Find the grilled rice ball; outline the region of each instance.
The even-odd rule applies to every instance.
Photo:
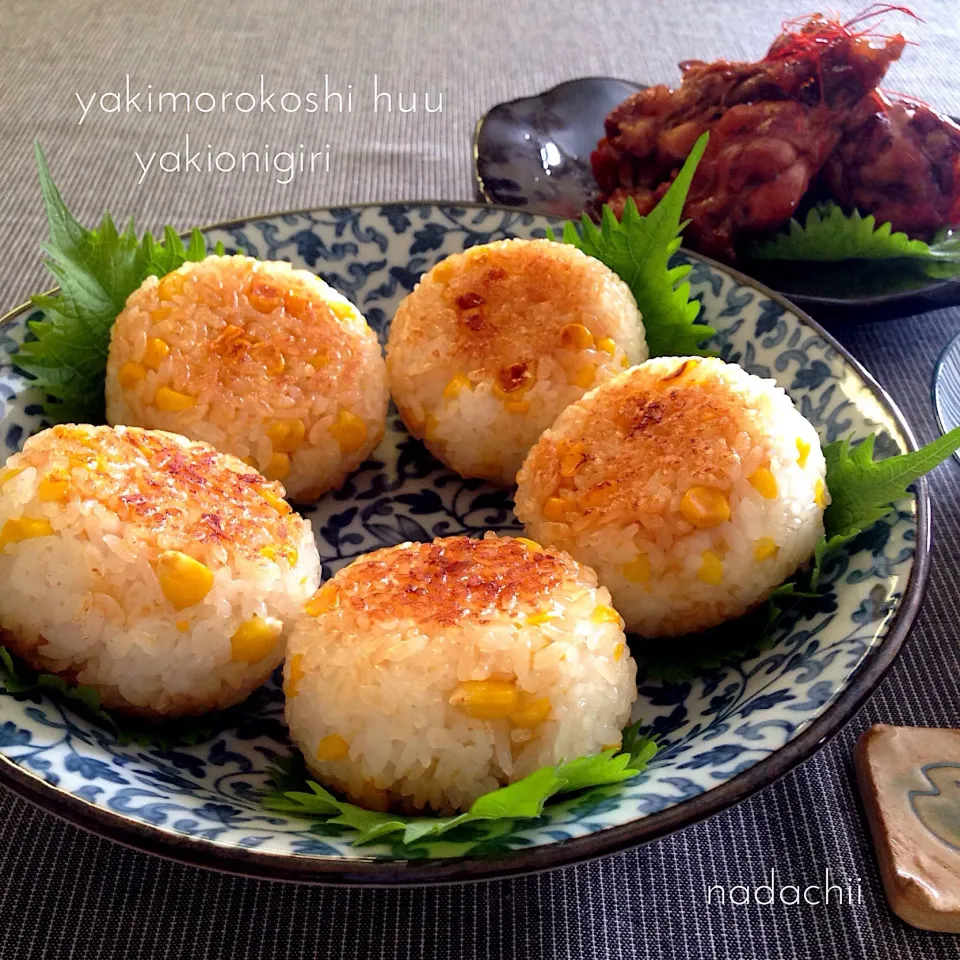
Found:
[[[291,735],[316,777],[367,807],[450,812],[466,808],[478,796],[545,766],[619,744],[636,694],[635,665],[626,648],[621,620],[593,572],[560,551],[545,549],[526,539],[489,536],[483,540],[455,537],[382,549],[355,561],[326,583],[310,602],[289,643],[285,668],[286,716]]]
[[[194,714],[235,704],[266,680],[281,660],[288,628],[319,582],[320,559],[309,523],[290,511],[281,484],[268,481],[236,458],[176,435],[134,428],[61,425],[32,436],[0,473],[0,631],[4,643],[33,667],[97,689],[106,707],[149,718]]]
[[[461,475],[512,485],[528,449],[564,408],[594,386],[649,356],[642,321],[630,289],[608,267],[571,246],[546,240],[511,239],[485,244],[446,258],[429,271],[399,307],[391,325],[387,351],[388,376],[392,397],[408,429],[438,458]]]
[[[750,611],[808,560],[823,532],[823,511],[830,499],[825,484],[825,462],[816,432],[781,388],[720,359],[664,358],[651,360],[611,380],[568,408],[532,449],[518,477],[516,512],[530,536],[564,550],[595,569],[630,629],[651,638],[703,630]]]
[[[270,479],[282,481],[294,502],[312,502],[339,485],[372,452],[384,434],[388,398],[384,364],[377,338],[355,306],[313,274],[282,262],[260,261],[244,256],[211,256],[198,263],[188,263],[163,278],[149,277],[128,299],[113,328],[107,367],[106,396],[108,422],[177,432],[244,459]]]

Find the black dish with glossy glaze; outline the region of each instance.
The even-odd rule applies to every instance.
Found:
[[[603,134],[604,119],[617,104],[647,85],[610,77],[588,77],[567,81],[537,95],[515,99],[492,107],[478,122],[474,138],[475,170],[479,195],[488,202],[566,218],[578,217],[596,195],[597,188],[591,171],[590,154]],[[903,315],[960,303],[960,281],[930,279],[911,264],[848,262],[832,263],[744,260],[737,267],[801,305],[832,309],[831,320],[840,308],[843,319],[876,319],[871,311],[880,306],[889,314]]]

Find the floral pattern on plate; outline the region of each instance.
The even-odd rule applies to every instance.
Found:
[[[647,771],[631,781],[551,806],[539,820],[520,823],[472,824],[444,837],[415,843],[350,846],[345,828],[273,813],[261,804],[269,763],[291,751],[282,720],[282,694],[275,678],[209,739],[194,746],[128,745],[54,696],[0,691],[0,776],[38,800],[106,832],[162,850],[200,840],[205,861],[271,874],[292,860],[305,876],[314,864],[320,877],[385,880],[384,863],[462,858],[490,865],[488,873],[517,868],[519,851],[564,845],[570,848],[551,863],[588,856],[575,840],[637,823],[718,789],[791,744],[823,715],[881,648],[901,641],[888,634],[915,564],[918,529],[917,502],[910,502],[856,541],[854,552],[828,565],[829,593],[792,611],[780,624],[777,645],[757,655],[680,682],[641,680],[634,715],[661,738],[662,749]],[[284,259],[314,271],[357,303],[384,342],[390,317],[424,271],[450,253],[506,236],[543,236],[550,220],[527,213],[473,205],[387,204],[287,213],[207,229],[207,239],[261,258]],[[904,427],[888,401],[829,340],[784,302],[710,261],[693,259],[689,279],[705,320],[718,329],[713,346],[723,357],[784,386],[826,442],[847,434],[881,430],[881,454],[907,449]],[[508,491],[458,477],[431,458],[392,412],[386,436],[374,455],[340,489],[309,510],[327,576],[359,554],[386,545],[453,534],[519,530]],[[15,367],[15,354],[33,314],[28,309],[9,318],[0,331],[0,434],[8,454],[45,425],[38,395]]]

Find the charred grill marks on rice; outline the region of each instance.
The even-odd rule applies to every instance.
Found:
[[[99,459],[95,469],[86,470],[78,484],[71,482],[65,495],[94,499],[116,513],[119,523],[133,524],[149,550],[157,529],[188,542],[228,544],[230,550],[251,558],[258,557],[261,548],[284,541],[286,527],[280,512],[262,496],[265,492],[282,501],[283,487],[243,468],[239,461],[190,443],[191,458],[184,454],[185,441],[168,433],[135,429],[59,425],[52,428],[44,444],[28,441],[24,451],[12,460],[18,466],[36,466],[43,474],[59,470],[72,470],[70,458],[78,462],[95,451]],[[50,447],[55,451],[51,462]]]
[[[621,620],[593,572],[560,552],[543,548],[530,540],[490,535],[479,541],[460,536],[423,543],[404,543],[359,559],[338,572],[309,602],[290,639],[285,669],[286,717],[291,736],[315,777],[362,805],[381,810],[451,813],[465,809],[481,794],[564,758],[585,755],[618,745],[636,695],[636,666],[628,651]]]
[[[510,486],[529,447],[569,402],[648,354],[641,317],[630,289],[612,270],[573,247],[546,240],[509,239],[490,243],[450,256],[435,265],[401,303],[391,324],[386,362],[390,391],[407,428],[438,458],[464,477],[480,477]]]
[[[294,620],[320,579],[320,563],[311,528],[283,502],[284,488],[253,473],[239,459],[174,434],[123,427],[59,425],[31,437],[0,473],[0,578],[9,588],[0,593],[0,626],[8,646],[35,669],[96,688],[105,707],[149,718],[197,714],[235,704],[265,680],[282,658],[285,623]]]
[[[355,306],[315,276],[283,262],[258,261],[246,256],[215,256],[187,264],[162,278],[149,277],[129,298],[113,327],[107,364],[106,405],[108,421],[169,430],[210,443],[260,469],[270,479],[283,481],[292,499],[307,503],[341,482],[377,444],[384,433],[387,402],[385,369],[377,338]]]
[[[567,408],[531,450],[518,476],[516,511],[531,538],[561,550],[594,569],[629,628],[650,639],[703,629],[748,611],[809,557],[822,530],[822,514],[826,501],[823,457],[814,428],[801,416],[783,390],[717,358],[660,358],[645,362],[612,379]]]
[[[533,549],[515,539],[479,540],[462,537],[451,537],[429,543],[408,544],[402,551],[392,548],[372,553],[355,562],[338,582],[341,601],[377,620],[409,619],[453,625],[467,617],[480,624],[497,612],[508,610],[517,605],[535,605],[566,577],[577,574],[580,568],[571,561],[548,550]],[[370,584],[377,584],[375,592],[368,589]]]

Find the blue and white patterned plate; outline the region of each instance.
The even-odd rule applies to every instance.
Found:
[[[927,565],[928,507],[923,483],[916,498],[856,542],[853,555],[829,566],[832,591],[786,618],[773,649],[680,683],[642,679],[635,714],[660,736],[663,747],[648,771],[626,784],[551,807],[541,820],[517,824],[471,825],[448,837],[407,847],[383,843],[353,848],[344,828],[271,813],[261,803],[268,763],[290,751],[282,721],[282,694],[274,681],[253,697],[246,710],[197,746],[128,745],[62,700],[44,693],[13,694],[0,686],[0,781],[40,805],[100,834],[191,863],[280,878],[336,882],[391,883],[462,880],[534,870],[594,857],[662,835],[728,806],[779,776],[812,753],[847,721],[896,656],[920,601]],[[429,267],[449,253],[505,236],[543,236],[548,219],[512,210],[477,206],[421,203],[360,206],[273,215],[207,228],[208,239],[262,258],[285,259],[316,272],[358,304],[383,340],[396,305]],[[707,321],[719,330],[714,345],[724,358],[784,385],[826,442],[848,433],[882,432],[881,453],[913,448],[908,427],[876,383],[823,330],[781,298],[716,263],[692,256],[691,286]],[[394,416],[384,442],[347,484],[310,511],[327,575],[365,551],[410,539],[517,528],[508,491],[460,479],[431,459]],[[39,397],[13,366],[32,311],[23,308],[6,317],[0,330],[0,434],[10,452],[44,425]]]

